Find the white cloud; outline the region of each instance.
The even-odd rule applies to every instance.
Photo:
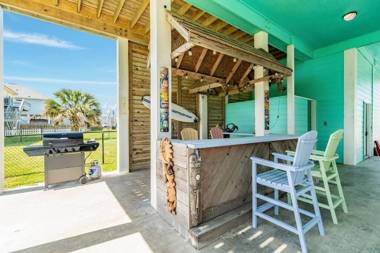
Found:
[[[84,49],[81,47],[76,45],[71,42],[51,37],[48,36],[43,34],[21,33],[5,30],[3,36],[4,34],[4,39],[8,41],[22,43],[31,44],[49,47],[67,49],[77,50]]]
[[[31,77],[11,76],[5,76],[5,80],[8,82],[17,81],[24,81],[42,83],[56,84],[58,85],[67,84],[88,85],[115,85],[116,83],[117,82],[105,81],[84,80],[78,80],[58,79],[49,78],[37,77]]]

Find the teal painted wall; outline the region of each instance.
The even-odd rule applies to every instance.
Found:
[[[242,102],[230,103],[226,105],[226,123],[234,123],[239,126],[239,133],[252,133],[255,127],[254,120],[254,100],[249,100]],[[287,134],[287,100],[286,96],[280,96],[276,97],[270,98],[270,132],[274,134]],[[309,130],[308,119],[308,100],[300,97],[296,97],[295,101],[296,119],[296,134],[301,134]]]
[[[316,121],[316,125],[318,133],[318,138],[317,149],[324,150],[328,141],[330,134],[339,129],[344,129],[344,59],[343,52],[339,53],[303,62],[296,62],[295,71],[295,91],[296,95],[315,99],[317,104]],[[339,162],[343,162],[343,143],[340,143],[338,149],[338,153],[340,157]]]

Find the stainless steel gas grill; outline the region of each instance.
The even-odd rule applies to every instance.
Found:
[[[78,180],[82,183],[86,183],[85,164],[85,152],[90,152],[95,151],[100,144],[94,141],[83,142],[83,133],[76,133],[47,133],[43,135],[43,145],[34,145],[28,146],[23,149],[26,154],[30,156],[44,156],[45,184],[46,189],[48,185],[71,181]]]

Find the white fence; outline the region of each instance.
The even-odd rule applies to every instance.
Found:
[[[70,128],[66,127],[64,128],[35,128],[17,129],[5,129],[5,136],[8,137],[12,136],[16,136],[37,135],[42,135],[43,133],[58,132],[70,132],[71,130]]]

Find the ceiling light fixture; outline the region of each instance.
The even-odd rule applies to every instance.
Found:
[[[355,11],[351,11],[343,15],[342,19],[343,17],[343,21],[344,20],[347,22],[351,21],[355,19],[358,13]]]

